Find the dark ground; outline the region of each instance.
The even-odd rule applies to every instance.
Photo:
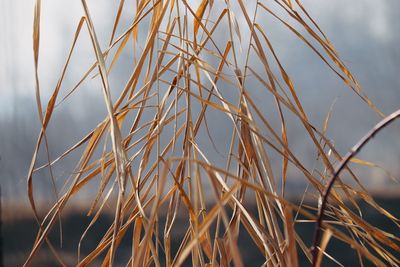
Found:
[[[25,216],[25,218],[10,220],[3,218],[2,229],[2,252],[3,257],[2,266],[21,266],[26,258],[34,240],[37,232],[37,227],[35,221]],[[82,233],[90,222],[90,218],[83,213],[78,212],[74,212],[68,215],[63,215],[62,219],[63,225],[63,239],[62,248],[60,249],[60,244],[58,226],[54,227],[55,230],[51,233],[49,237],[55,247],[57,247],[60,254],[68,265],[72,266],[76,263],[77,245]],[[113,219],[112,215],[103,215],[95,225],[83,242],[81,250],[81,255],[86,255],[101,240],[102,234],[111,223]],[[327,251],[345,266],[359,266],[356,254],[348,247],[334,239],[331,239]],[[258,266],[262,265],[264,261],[248,235],[241,234],[239,244],[239,248],[246,266]],[[360,203],[364,210],[363,214],[365,220],[380,228],[399,236],[400,232],[396,225],[377,213],[368,208],[364,203]],[[47,246],[44,244],[32,266],[59,266],[49,251]],[[375,199],[379,203],[396,217],[400,217],[399,198],[384,198],[380,197]],[[310,222],[309,224],[299,224],[297,230],[301,237],[303,237],[309,247],[310,246],[313,232],[313,226]],[[130,242],[127,237],[122,243],[116,256],[117,262],[126,262],[130,254]],[[172,242],[172,247],[176,251],[178,245],[183,237],[183,233],[175,233],[176,240]],[[309,266],[304,254],[300,253],[300,266]],[[324,257],[323,266],[339,266]],[[185,225],[186,223],[183,219],[178,219],[178,223]],[[368,262],[364,261],[365,266],[374,266]],[[100,263],[96,263],[91,266],[96,266]],[[188,261],[187,266],[192,265]],[[117,266],[122,266],[122,264],[117,264]],[[398,252],[396,256],[400,257]]]

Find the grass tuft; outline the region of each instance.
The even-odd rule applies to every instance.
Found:
[[[47,104],[43,108],[38,70],[41,2],[36,0],[33,45],[35,64],[37,105],[42,126],[27,177],[28,195],[39,228],[35,242],[25,265],[30,265],[45,241],[59,264],[65,265],[59,250],[48,237],[58,221],[62,233],[61,214],[73,201],[74,197],[87,191],[91,184],[96,184],[96,192],[92,192],[88,213],[91,219],[78,244],[76,266],[85,266],[101,260],[103,266],[113,266],[116,262],[129,266],[181,266],[187,264],[195,266],[245,266],[246,261],[240,247],[241,239],[247,237],[251,240],[249,250],[263,256],[263,266],[299,266],[299,257],[305,257],[310,264],[320,266],[328,259],[340,264],[340,258],[330,256],[329,243],[336,241],[353,250],[361,267],[366,260],[378,266],[399,266],[399,238],[372,225],[363,218],[361,209],[357,202],[361,199],[398,226],[399,221],[376,202],[347,164],[351,161],[370,166],[375,164],[353,158],[359,149],[379,130],[398,117],[398,113],[388,117],[347,156],[342,157],[326,134],[332,107],[321,130],[309,118],[295,84],[280,58],[270,30],[262,21],[268,16],[307,47],[341,80],[373,110],[384,118],[383,113],[369,100],[328,39],[299,0],[258,1],[252,4],[247,1],[212,1],[138,0],[128,6],[123,0],[116,5],[110,37],[103,49],[93,22],[90,5],[82,0],[82,11],[84,15],[77,26],[71,47],[58,81]],[[55,159],[50,158],[46,135],[54,113],[82,88],[83,83],[90,84],[98,80],[101,88],[93,85],[93,90],[102,91],[107,114],[88,134]],[[67,156],[80,150],[80,157],[71,173],[60,178],[64,185],[58,188],[53,178],[54,195],[57,199],[43,217],[38,213],[33,186],[40,170],[48,169],[53,177],[52,168],[63,165]],[[77,46],[86,42],[91,43],[96,60],[59,101],[67,70],[73,68],[71,61]],[[293,150],[288,125],[294,121],[301,125],[303,138],[318,155],[319,167],[312,169],[306,166]],[[102,216],[112,210],[114,219],[97,244],[87,253],[80,252],[87,235]],[[288,185],[298,178],[308,185],[301,202],[291,200]],[[299,234],[298,225],[312,223],[315,228],[315,239]],[[120,255],[122,241],[129,239],[129,258],[122,262]],[[37,159],[41,146],[47,151],[47,163],[40,166]],[[340,173],[346,172],[352,181],[341,180]],[[121,64],[130,77],[121,78]],[[86,25],[89,38],[84,36]]]

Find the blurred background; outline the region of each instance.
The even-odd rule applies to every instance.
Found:
[[[1,0],[0,8],[0,174],[4,236],[3,246],[7,255],[14,255],[16,259],[25,256],[30,244],[21,245],[21,240],[15,239],[15,231],[21,231],[22,227],[10,227],[11,223],[31,218],[26,190],[26,177],[40,127],[35,98],[35,90],[32,37],[34,1]],[[387,115],[400,107],[400,2],[395,0],[352,0],[331,0],[319,1],[303,0],[305,7],[328,37],[347,66],[353,73],[372,102]],[[332,115],[327,134],[341,154],[345,154],[380,118],[335,76],[305,45],[298,42],[294,43],[292,34],[278,28],[270,28],[277,52],[293,81],[311,121],[321,128],[332,104]],[[39,72],[43,105],[47,102],[56,84],[69,50],[79,19],[84,14],[80,1],[42,1],[41,39],[40,43]],[[100,89],[83,84],[81,90],[71,98],[67,105],[60,106],[48,132],[49,152],[53,159],[89,132],[106,114]],[[387,128],[364,149],[359,158],[376,163],[384,169],[359,166],[356,170],[367,187],[377,195],[398,197],[399,184],[393,180],[399,178],[400,164],[399,122]],[[106,47],[113,25],[113,18],[118,6],[117,1],[96,0],[88,1],[102,47]],[[79,43],[73,57],[73,67],[68,70],[62,93],[64,97],[95,59],[86,31],[85,40]],[[307,144],[297,132],[296,127],[289,126],[291,145],[308,165],[312,165],[316,156],[314,151],[309,151]],[[34,181],[41,199],[52,198],[50,181],[46,173],[41,178]],[[67,163],[58,170],[60,176],[68,174],[74,166]],[[215,140],[224,139],[224,131],[222,127],[213,129]],[[125,77],[124,66],[120,66],[114,82],[118,80],[118,75]],[[26,234],[30,239],[34,237],[35,229],[34,224]],[[291,192],[295,195],[302,194],[304,190],[299,191],[297,182]],[[90,194],[82,194],[80,201],[84,203],[86,198],[94,197]],[[43,156],[38,162],[47,162]],[[125,19],[129,22],[129,14],[125,14]],[[18,253],[17,247],[25,247]]]

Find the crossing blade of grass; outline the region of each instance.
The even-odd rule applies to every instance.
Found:
[[[79,267],[102,262],[103,266],[182,266],[190,263],[195,266],[248,266],[240,238],[246,235],[250,239],[245,249],[263,257],[264,266],[301,266],[300,255],[304,254],[309,262],[321,267],[324,256],[339,264],[342,259],[328,254],[331,239],[353,249],[360,262],[367,260],[379,266],[400,264],[396,253],[400,248],[400,237],[374,226],[363,218],[363,209],[358,200],[364,200],[369,207],[398,226],[400,221],[377,203],[352,168],[361,165],[366,168],[382,168],[368,159],[351,158],[352,166],[343,165],[351,182],[336,176],[336,187],[326,187],[336,162],[345,160],[329,137],[327,129],[335,126],[330,119],[331,109],[322,128],[308,114],[300,92],[280,56],[278,47],[262,20],[268,15],[306,47],[376,113],[383,115],[368,98],[321,28],[300,1],[283,0],[248,2],[240,0],[215,2],[211,0],[193,1],[158,0],[116,1],[105,22],[110,23],[110,31],[106,41],[99,39],[91,17],[92,13],[85,0],[81,0],[85,16],[80,19],[62,70],[53,91],[43,108],[38,68],[39,56],[48,51],[39,51],[41,2],[36,0],[34,18],[33,46],[35,67],[36,99],[41,127],[27,177],[28,196],[38,224],[38,234],[25,265],[32,264],[44,240],[61,266],[64,260],[48,237],[63,210],[74,201],[74,197],[90,190],[87,215],[91,217],[78,243],[77,262]],[[101,82],[103,98],[107,113],[96,126],[54,159],[50,158],[47,127],[58,117],[52,115],[85,85],[94,87],[96,81]],[[70,156],[79,153],[74,169],[62,178],[62,189],[53,186],[57,196],[43,218],[39,217],[42,207],[36,204],[35,176],[48,169],[52,176],[52,168],[65,164]],[[82,37],[82,26],[86,24],[96,61],[80,74],[75,83],[60,100],[65,84],[67,71],[75,67],[72,56],[83,42],[90,42]],[[83,248],[90,233],[110,209],[114,218],[99,235],[101,240],[85,254]],[[316,221],[320,222],[317,231],[324,231],[321,244],[314,244],[314,252],[308,246],[310,239],[296,230],[299,225]],[[308,150],[318,157],[316,167],[310,168],[298,153],[295,141],[307,139]],[[302,200],[298,205],[290,199],[289,183],[309,183]],[[46,152],[47,162],[37,166],[42,151]],[[297,140],[293,138],[289,130],[298,126]],[[318,206],[318,200],[324,192],[323,205]],[[130,241],[129,249],[124,251],[125,239]],[[123,262],[119,256],[129,251]]]

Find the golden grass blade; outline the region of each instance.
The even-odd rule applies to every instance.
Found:
[[[194,35],[197,35],[197,33],[199,29],[201,23],[202,23],[201,21],[203,17],[205,11],[209,3],[209,0],[202,0],[199,6],[196,11],[195,16],[195,18],[193,22],[194,31]]]
[[[323,257],[323,253],[324,254],[328,243],[332,236],[332,234],[331,230],[327,229],[324,233],[323,237],[322,238],[321,243],[318,254],[317,262],[317,266],[321,266],[322,261]]]
[[[125,0],[120,0],[117,12],[117,16],[116,14],[114,24],[112,32],[110,39],[109,45],[111,45],[113,41],[118,24],[120,20],[122,11],[123,11]]]
[[[287,262],[289,262],[291,266],[295,267],[299,266],[298,259],[298,255],[296,245],[296,237],[292,215],[292,211],[286,205],[285,210],[285,234],[287,242],[287,248],[289,252],[287,255]]]
[[[110,250],[111,253],[110,266],[113,265],[115,240],[120,224],[121,208],[124,197],[126,180],[126,163],[127,159],[125,150],[122,146],[121,133],[114,114],[114,110],[112,104],[107,73],[104,60],[96,34],[89,13],[85,0],[82,0],[82,4],[85,12],[88,27],[98,62],[99,70],[102,78],[103,86],[103,92],[108,112],[110,118],[111,136],[114,156],[116,168],[117,178],[119,185],[119,191],[115,218],[113,240]]]
[[[41,4],[41,0],[36,0],[35,3],[34,17],[33,26],[33,50],[34,54],[35,76],[35,88],[36,102],[40,119],[43,125],[43,115],[41,102],[40,95],[39,78],[38,71],[39,49],[40,39],[40,24]],[[29,170],[28,174],[27,183],[29,201],[34,213],[37,220],[38,218],[34,200],[33,196],[32,181],[32,174],[36,160],[37,155],[41,140],[42,136],[42,132],[39,136]]]

